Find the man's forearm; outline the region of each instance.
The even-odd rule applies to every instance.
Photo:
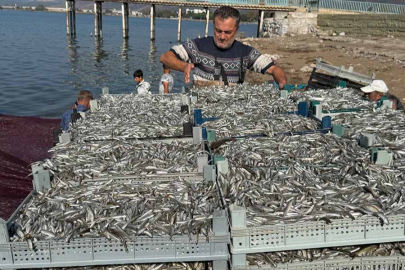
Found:
[[[179,71],[183,72],[185,68],[187,64],[187,63],[183,61],[178,59],[175,54],[171,51],[166,51],[160,58],[160,62],[166,65],[168,68]]]
[[[274,78],[274,79],[280,86],[284,86],[287,82],[287,78],[285,73],[282,68],[276,66],[273,71],[272,74]]]

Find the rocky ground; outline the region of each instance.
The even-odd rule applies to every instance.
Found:
[[[380,79],[384,80],[390,89],[390,93],[396,95],[405,104],[405,38],[383,37],[369,37],[335,36],[319,35],[315,36],[277,37],[262,39],[244,39],[243,42],[251,45],[257,48],[263,54],[268,54],[274,56],[276,64],[283,68],[287,74],[289,83],[297,84],[302,83],[307,83],[316,58],[320,58],[334,66],[353,66],[355,72],[370,76],[374,73],[376,79]],[[271,76],[267,76],[251,72],[249,72],[246,76],[248,82],[255,83],[260,83],[271,79]]]

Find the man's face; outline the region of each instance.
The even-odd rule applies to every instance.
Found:
[[[231,47],[235,39],[235,35],[238,31],[238,27],[235,19],[231,18],[223,19],[219,17],[216,17],[214,23],[214,41],[217,47],[221,48],[222,49],[226,49]]]
[[[137,82],[135,83],[140,83],[142,81],[142,77],[134,77],[134,80]]]
[[[86,99],[86,101],[85,106],[88,108],[86,109],[90,109],[90,103],[91,99]]]
[[[369,99],[373,101],[377,101],[380,100],[383,95],[384,94],[376,91],[372,91],[374,92],[369,93]]]
[[[94,98],[85,98],[87,99],[77,100],[77,104],[80,104],[84,106],[88,109],[90,109],[90,101]]]

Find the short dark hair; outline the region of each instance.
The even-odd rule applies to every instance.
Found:
[[[83,90],[79,92],[77,97],[77,101],[86,100],[93,100],[93,96],[92,92],[85,90]]]
[[[241,18],[240,14],[238,10],[232,7],[228,6],[222,6],[215,11],[213,16],[213,20],[214,24],[215,22],[216,17],[220,17],[222,19],[227,19],[230,17],[234,19],[235,19],[237,26],[239,26],[241,19]]]
[[[134,79],[136,77],[142,77],[143,79],[143,73],[141,69],[139,69],[135,71],[133,75]]]
[[[163,65],[163,69],[170,69],[167,65],[163,64],[162,67]]]

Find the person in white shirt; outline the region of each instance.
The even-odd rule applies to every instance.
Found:
[[[173,76],[170,74],[170,70],[167,66],[163,65],[163,74],[160,81],[159,86],[159,94],[168,94],[172,90],[174,82]]]
[[[138,94],[151,94],[151,88],[150,83],[146,82],[143,78],[143,74],[142,70],[139,69],[135,71],[133,75],[134,79],[137,84],[136,91],[137,89]]]

